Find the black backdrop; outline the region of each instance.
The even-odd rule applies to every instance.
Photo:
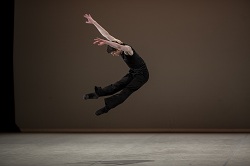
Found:
[[[20,128],[16,125],[15,120],[15,108],[14,95],[13,62],[13,39],[14,33],[13,35],[14,29],[14,0],[6,0],[1,2],[1,37],[1,61],[0,59],[1,65],[1,70],[0,68],[1,76],[1,104],[0,127],[0,131],[3,132],[20,132]]]

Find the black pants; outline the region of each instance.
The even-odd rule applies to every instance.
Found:
[[[99,87],[95,87],[95,91],[98,96],[106,96],[113,95],[109,97],[104,99],[105,103],[105,107],[109,110],[117,106],[125,101],[130,95],[141,87],[147,82],[149,78],[149,74],[147,68],[146,70],[144,69],[145,70],[140,70],[136,71],[130,70],[131,71],[127,74],[120,80],[115,83],[103,88]]]

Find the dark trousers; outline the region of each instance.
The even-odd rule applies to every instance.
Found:
[[[145,71],[141,71],[137,73],[131,72],[130,72],[127,74],[120,80],[115,83],[110,85],[103,88],[99,87],[95,87],[95,91],[98,96],[106,96],[113,95],[109,97],[104,99],[105,103],[105,107],[109,110],[117,106],[125,101],[130,95],[141,87],[148,81],[149,77],[148,71],[146,69]]]

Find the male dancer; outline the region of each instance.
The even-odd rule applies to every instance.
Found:
[[[93,24],[98,30],[107,40],[99,38],[94,39],[94,43],[92,44],[96,44],[99,46],[107,45],[107,52],[114,56],[121,56],[130,69],[128,73],[120,80],[115,83],[103,88],[95,86],[95,92],[93,93],[86,94],[84,97],[85,100],[90,99],[96,99],[99,97],[113,95],[104,99],[105,103],[104,107],[96,111],[96,115],[98,116],[102,114],[106,113],[111,109],[117,106],[122,103],[134,92],[144,85],[149,79],[149,75],[147,67],[144,61],[137,53],[132,47],[115,38],[112,36],[92,18],[90,14],[86,14],[83,16],[87,19],[86,24]],[[118,94],[114,94],[118,92]]]

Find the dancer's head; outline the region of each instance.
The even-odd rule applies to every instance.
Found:
[[[117,49],[112,47],[108,45],[107,46],[107,52],[109,53],[113,53],[111,52],[117,51]]]
[[[108,45],[107,46],[107,52],[113,55],[114,56],[119,56],[122,52],[122,51],[112,47]],[[116,41],[111,41],[122,45],[124,45],[124,43]]]
[[[111,55],[116,56],[120,56],[122,52],[122,50],[115,49],[111,47],[113,51],[110,52]]]

